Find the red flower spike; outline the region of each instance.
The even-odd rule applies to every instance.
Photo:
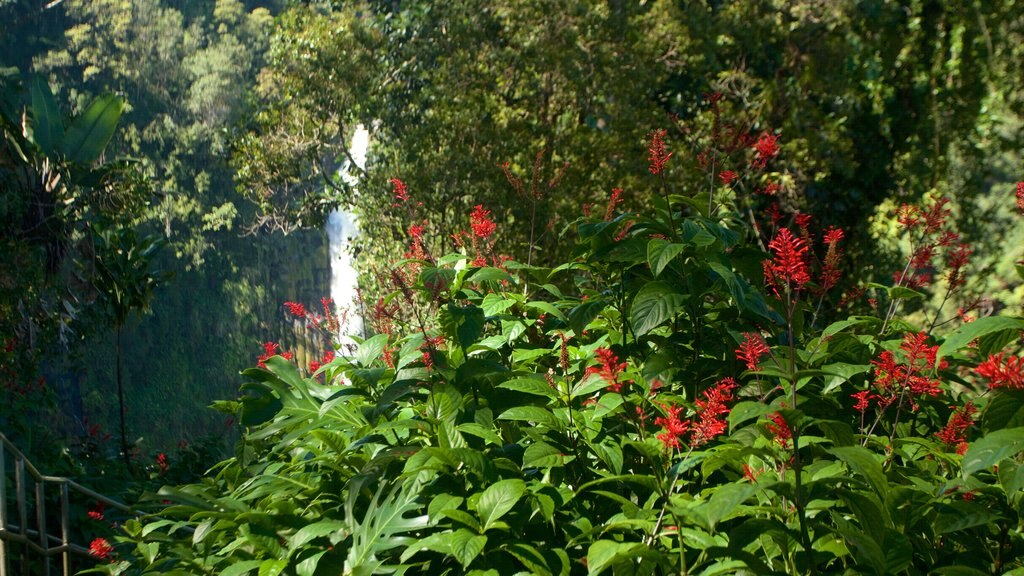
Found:
[[[663,129],[651,131],[648,135],[649,142],[648,147],[648,160],[650,164],[649,170],[654,176],[662,172],[668,160],[674,154],[666,151],[664,139],[667,132]]]
[[[870,400],[873,396],[870,390],[866,390],[851,394],[851,397],[857,400],[857,402],[854,406],[855,409],[862,413],[866,412],[870,405]]]
[[[398,203],[403,203],[409,200],[409,194],[406,186],[404,182],[398,178],[394,178],[388,181],[393,184],[394,188],[393,194]]]
[[[739,177],[736,172],[730,170],[726,170],[719,173],[719,178],[723,184],[727,186],[729,185]]]
[[[780,413],[776,412],[769,416],[770,422],[766,423],[766,428],[773,437],[774,441],[779,444],[781,448],[787,448],[792,437],[792,430],[784,418]]]
[[[974,424],[973,416],[976,412],[975,406],[969,401],[964,407],[958,410],[954,411],[945,427],[934,435],[948,446],[958,446],[963,443],[966,443],[966,430]]]
[[[669,406],[663,405],[662,407],[667,413],[667,417],[659,417],[655,419],[655,425],[662,426],[666,430],[662,433],[657,435],[657,439],[661,441],[666,449],[673,448],[678,449],[682,447],[679,438],[689,430],[691,423],[687,420],[680,420],[679,415],[684,406]]]
[[[903,204],[897,209],[896,218],[899,223],[904,229],[911,230],[917,226],[921,216],[917,208],[911,205]]]
[[[297,318],[305,318],[308,313],[304,305],[300,303],[292,302],[285,302],[284,305],[293,316]]]
[[[609,222],[612,218],[617,205],[621,202],[621,195],[623,191],[621,188],[613,188],[609,202],[605,213],[604,220]]]
[[[471,225],[474,235],[478,238],[486,239],[492,235],[496,229],[496,224],[490,220],[490,211],[483,208],[482,205],[476,205],[471,217]]]
[[[1016,183],[1016,191],[1017,207],[1020,213],[1024,216],[1024,181]]]
[[[111,554],[115,550],[105,538],[96,538],[90,543],[89,552],[93,557],[103,560],[112,560]]]
[[[769,244],[769,248],[774,254],[772,261],[765,267],[766,281],[772,283],[787,283],[794,289],[799,290],[811,280],[806,259],[807,247],[803,239],[795,237],[787,228],[782,228]]]
[[[690,447],[695,448],[708,442],[724,432],[727,428],[727,423],[723,418],[728,415],[730,408],[725,404],[735,399],[731,391],[738,386],[733,378],[727,377],[717,382],[714,386],[703,393],[703,398],[695,401],[696,410],[698,419],[692,426],[693,433],[690,442]]]
[[[1024,387],[1024,357],[1010,356],[1004,361],[1004,353],[996,355],[990,355],[986,361],[978,365],[976,369],[977,373],[989,380],[989,389],[1002,388],[1020,389]]]
[[[750,332],[742,334],[744,339],[739,348],[735,351],[737,358],[745,363],[748,370],[756,370],[759,361],[761,357],[770,352],[770,349],[762,336],[757,333]]]
[[[616,355],[609,348],[600,348],[595,351],[601,366],[593,366],[586,369],[585,376],[592,374],[599,374],[608,384],[609,391],[616,392],[620,392],[622,388],[623,384],[627,384],[632,381],[620,381],[619,378],[628,365],[626,362],[619,363]]]
[[[157,455],[156,462],[161,474],[166,474],[169,468],[169,465],[166,454],[161,452]]]
[[[751,166],[756,169],[764,168],[769,160],[775,157],[779,151],[779,147],[777,142],[778,136],[766,132],[761,134],[757,140],[753,143],[752,148],[755,150],[756,154]]]
[[[925,224],[925,233],[930,235],[939,231],[945,224],[951,212],[946,206],[949,202],[949,199],[944,197],[937,197],[927,211],[923,213]]]
[[[93,509],[88,510],[87,515],[90,519],[98,521],[104,520],[105,504],[98,501]]]

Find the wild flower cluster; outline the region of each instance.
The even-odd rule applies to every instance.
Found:
[[[224,463],[207,483],[168,491],[167,523],[126,524],[125,544],[162,543],[159,558],[145,558],[126,545],[121,553],[145,571],[174,570],[200,563],[209,570],[347,573],[713,574],[998,573],[1024,569],[1021,505],[1024,435],[1019,415],[1024,375],[1020,339],[1024,318],[1000,315],[965,321],[971,252],[952,227],[954,206],[943,197],[901,206],[895,218],[911,250],[904,267],[878,285],[843,276],[846,233],[821,218],[779,205],[784,175],[771,171],[786,142],[770,130],[752,134],[726,121],[724,96],[713,94],[706,99],[711,131],[689,143],[708,189],[679,192],[670,179],[686,146],[671,150],[667,129],[649,131],[647,158],[657,207],[645,214],[622,213],[623,189],[613,188],[604,211],[587,208],[566,230],[578,240],[575,260],[548,269],[499,256],[502,217],[477,204],[454,234],[455,252],[441,257],[428,249],[432,223],[420,220],[411,191],[394,178],[395,206],[409,213],[407,258],[378,276],[390,291],[364,306],[374,332],[349,352],[337,348],[303,372],[269,342],[233,410],[248,432],[238,457]],[[939,286],[943,304],[917,326],[900,312]],[[287,303],[288,312],[315,330],[324,325],[299,303]],[[502,168],[513,187],[535,201],[542,186],[525,187],[506,163]],[[942,306],[957,299],[960,313],[940,322]],[[875,310],[885,314],[848,315],[840,309]]]

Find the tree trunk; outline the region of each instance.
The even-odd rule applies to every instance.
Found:
[[[118,323],[116,327],[116,378],[118,390],[120,425],[121,451],[126,468],[130,471],[131,467],[128,448],[126,432],[126,413],[125,398],[122,374],[122,326]]]

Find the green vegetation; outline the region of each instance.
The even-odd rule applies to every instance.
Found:
[[[1015,568],[1020,549],[1016,389],[1018,312],[1024,300],[1024,228],[1007,199],[1024,173],[1024,13],[1016,0],[798,0],[670,2],[239,0],[0,0],[0,215],[7,226],[0,231],[0,427],[48,472],[71,474],[131,500],[168,482],[168,524],[130,523],[105,570],[264,573],[372,572],[375,567],[405,565],[410,572],[652,572],[704,571],[926,573],[937,566],[962,575],[983,550],[988,573]],[[329,286],[325,217],[339,207],[355,212],[365,233],[354,249],[368,328],[355,348],[328,347],[332,335],[295,302],[317,302]],[[372,132],[367,165],[356,169],[346,148],[360,123]],[[731,413],[722,432],[682,434],[718,421],[712,403]],[[813,283],[792,286],[797,261],[815,266]],[[760,266],[787,257],[785,287]],[[926,387],[891,396],[893,373]],[[757,337],[772,354],[740,370]],[[235,455],[195,485],[205,466],[228,454]],[[114,537],[90,525],[76,534]],[[296,365],[267,358],[285,350]],[[707,512],[725,503],[736,515]],[[739,526],[760,526],[756,540]]]

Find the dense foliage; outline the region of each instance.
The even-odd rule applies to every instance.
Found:
[[[218,405],[238,415],[247,432],[231,457],[201,483],[162,489],[156,497],[171,502],[154,518],[128,522],[96,571],[113,573],[208,574],[603,574],[1004,574],[1024,570],[1022,519],[1024,360],[1020,359],[1024,318],[1005,314],[971,319],[960,304],[971,252],[951,227],[948,199],[901,206],[896,217],[914,252],[889,284],[843,300],[835,290],[847,241],[841,228],[820,229],[806,214],[781,216],[772,209],[747,212],[733,183],[769,167],[779,150],[771,136],[757,139],[743,173],[720,173],[709,186],[672,194],[663,169],[676,159],[660,130],[649,140],[650,190],[642,200],[656,207],[644,213],[620,212],[621,190],[614,191],[606,206],[574,220],[564,234],[576,240],[572,259],[550,269],[508,260],[498,254],[503,232],[483,205],[474,208],[455,254],[431,254],[419,225],[408,228],[408,258],[389,273],[396,289],[373,307],[375,336],[333,349],[307,369],[269,342],[257,368],[247,369],[242,399]],[[931,291],[944,293],[950,305],[919,326],[904,319],[905,305]],[[334,318],[293,302],[287,308],[316,332],[328,331]],[[416,210],[416,194],[398,180],[395,201]],[[821,309],[868,311],[823,324]],[[1017,202],[1024,217],[1024,183]]]

